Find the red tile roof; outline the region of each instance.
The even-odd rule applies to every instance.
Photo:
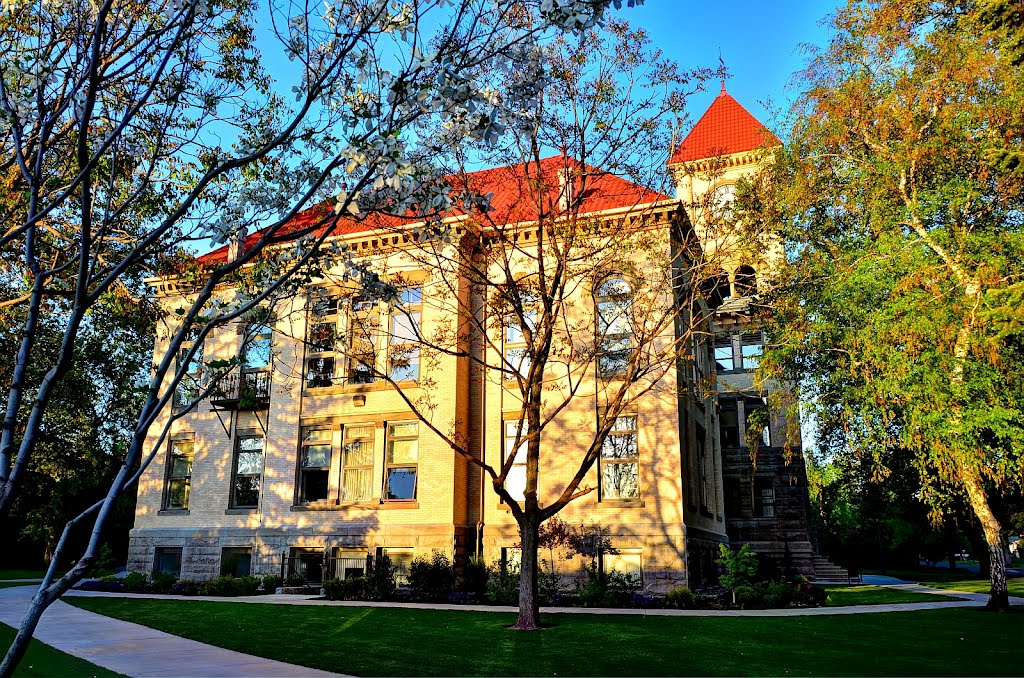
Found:
[[[540,160],[538,171],[537,163],[524,163],[478,171],[448,178],[456,195],[467,189],[480,194],[492,193],[491,210],[485,216],[475,215],[481,223],[501,225],[538,220],[540,211],[536,189],[539,179],[543,179],[545,210],[557,203],[560,191],[558,177],[561,170],[568,170],[584,191],[576,198],[580,201],[578,214],[588,214],[621,208],[631,208],[673,198],[564,156],[559,155]],[[333,206],[325,202],[300,212],[278,230],[271,242],[284,242],[296,239],[309,231],[320,235],[331,221]],[[400,217],[372,213],[360,219],[345,217],[335,224],[332,235],[343,235],[378,230],[386,231],[421,220],[414,217]],[[225,245],[199,257],[200,262],[213,264],[226,262],[229,247]],[[247,235],[245,244],[247,250],[256,244],[263,234],[262,230]],[[455,209],[449,216],[465,214],[462,209]]]
[[[765,146],[781,145],[781,142],[726,91],[723,83],[722,90],[708,109],[672,154],[669,164],[693,161],[749,151]]]

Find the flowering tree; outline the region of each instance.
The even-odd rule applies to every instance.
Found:
[[[214,327],[243,318],[294,284],[292,275],[324,254],[320,247],[341,217],[362,216],[379,209],[437,211],[449,206],[449,191],[439,189],[429,160],[435,146],[412,131],[417,122],[430,117],[444,124],[447,142],[495,143],[506,125],[509,105],[536,97],[536,41],[550,30],[584,30],[595,25],[616,0],[546,0],[542,2],[330,0],[317,7],[301,2],[274,2],[262,10],[247,0],[51,1],[4,0],[0,17],[0,114],[4,120],[0,172],[4,182],[0,238],[3,266],[3,306],[15,313],[20,340],[9,382],[0,438],[0,511],[7,511],[31,458],[52,394],[73,366],[75,341],[98,307],[140,300],[146,273],[176,271],[181,283],[195,286],[165,355],[157,355],[121,467],[104,499],[68,523],[57,545],[51,565],[0,668],[0,674],[11,675],[44,609],[79,579],[95,556],[103,528],[118,496],[132,485],[149,460],[142,458],[143,440],[196,359],[201,341]],[[294,82],[277,83],[263,67],[253,27],[266,28],[293,66]],[[174,254],[191,244],[236,242],[235,256],[207,271]],[[89,545],[68,574],[58,578],[54,572],[72,528],[89,525]],[[309,204],[327,205],[287,235],[296,245],[267,250],[282,239],[293,216]],[[509,97],[496,96],[495,83],[478,77],[499,63],[510,70]],[[58,324],[59,350],[46,352],[38,341],[40,318]],[[348,268],[371,285],[375,278],[351,260]],[[234,291],[227,296],[217,292],[226,283]],[[217,386],[214,378],[196,400]]]

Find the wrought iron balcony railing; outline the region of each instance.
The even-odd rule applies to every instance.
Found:
[[[220,379],[211,395],[211,404],[216,408],[239,410],[256,410],[269,408],[271,380],[271,373],[266,371],[255,371],[229,374]]]

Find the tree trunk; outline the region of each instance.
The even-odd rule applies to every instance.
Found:
[[[539,619],[539,605],[537,585],[538,571],[538,541],[539,525],[529,516],[525,516],[520,524],[521,542],[521,562],[519,604],[519,613],[517,621],[513,628],[517,630],[536,630],[540,628]]]
[[[967,492],[971,506],[981,524],[986,543],[989,562],[991,590],[987,608],[1000,612],[1009,611],[1009,606],[1003,544],[1001,527],[990,507],[981,479],[974,472],[964,472],[962,476],[962,481]]]

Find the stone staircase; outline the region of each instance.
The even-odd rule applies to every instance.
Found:
[[[815,581],[850,582],[850,577],[849,572],[845,568],[837,566],[826,558],[816,555],[813,562],[814,566],[814,573],[812,579]]]

